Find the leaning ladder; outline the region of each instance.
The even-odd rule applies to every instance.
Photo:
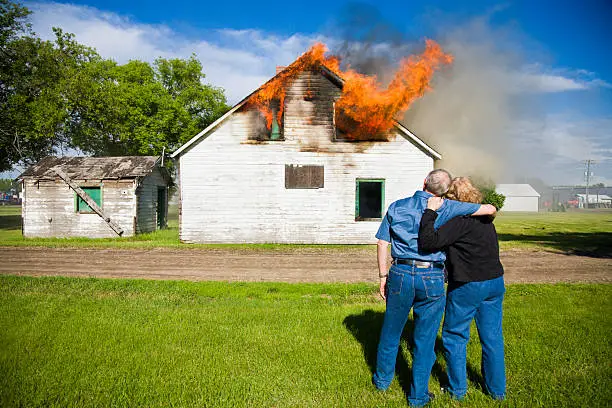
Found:
[[[74,190],[76,194],[86,202],[92,210],[96,213],[120,236],[124,233],[123,229],[117,224],[110,219],[110,217],[106,216],[103,211],[92,198],[75,183],[71,180],[67,174],[58,168],[51,169],[67,184]]]

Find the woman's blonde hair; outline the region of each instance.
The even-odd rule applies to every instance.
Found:
[[[447,198],[459,201],[481,204],[483,198],[482,194],[477,188],[473,186],[469,178],[465,177],[455,177],[452,181],[448,191],[446,195]]]

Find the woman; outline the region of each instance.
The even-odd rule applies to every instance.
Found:
[[[457,217],[449,221],[436,231],[433,226],[438,213],[434,211],[441,206],[443,200],[437,197],[429,198],[428,206],[422,218],[419,233],[419,250],[425,252],[445,250],[447,254],[446,266],[449,280],[442,337],[449,381],[449,391],[454,398],[462,399],[467,391],[466,360],[466,349],[469,338],[471,321],[475,318],[482,349],[482,363],[481,368],[486,390],[494,399],[505,399],[506,387],[502,325],[502,304],[505,291],[503,276],[503,268],[499,259],[499,251],[497,235],[491,217]],[[459,177],[454,179],[447,194],[448,198],[464,202],[481,203],[482,194],[473,186],[468,178]]]

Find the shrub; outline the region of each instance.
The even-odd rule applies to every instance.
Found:
[[[497,210],[500,210],[503,206],[506,198],[503,194],[497,193],[494,189],[490,188],[480,188],[483,195],[482,204],[491,204],[495,206]]]

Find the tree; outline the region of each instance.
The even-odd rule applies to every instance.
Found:
[[[193,55],[189,60],[173,59],[158,59],[152,66],[146,62],[134,61],[120,65],[106,59],[90,64],[80,78],[75,77],[73,87],[74,93],[71,98],[73,117],[71,123],[72,145],[88,153],[96,155],[123,155],[160,154],[163,148],[174,150],[222,115],[228,109],[222,89],[202,84],[203,75],[201,63]]]
[[[59,29],[55,29],[56,42],[44,41],[34,36],[26,19],[30,13],[28,9],[6,0],[0,0],[0,89],[0,170],[8,170],[16,163],[28,164],[54,152],[55,148],[69,145],[69,140],[64,128],[69,116],[65,108],[67,95],[65,88],[66,82],[75,71],[91,60],[98,57],[92,49],[77,44],[69,34],[65,34]]]
[[[9,179],[0,179],[0,193],[8,192],[9,191],[14,187],[13,180]]]
[[[185,59],[157,59],[154,64],[135,60],[122,65],[99,56],[93,49],[77,43],[72,35],[54,27],[55,41],[43,41],[32,33],[27,23],[28,9],[7,0],[0,0],[0,53],[2,57],[0,65],[0,171],[9,169],[16,163],[28,164],[64,148],[74,148],[93,155],[158,155],[165,148],[171,152],[223,114],[228,108],[223,90],[203,83],[202,65],[195,56]]]

